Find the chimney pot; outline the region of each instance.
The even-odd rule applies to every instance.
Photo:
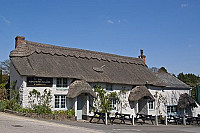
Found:
[[[18,45],[22,43],[24,44],[25,42],[25,37],[20,36],[16,36],[15,41],[15,47],[16,49]]]
[[[139,58],[143,59],[144,64],[146,61],[146,57],[143,53],[143,49],[140,50],[141,54],[139,57]]]

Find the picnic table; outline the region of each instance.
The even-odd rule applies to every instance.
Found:
[[[135,119],[136,123],[140,118],[142,120],[141,125],[145,123],[146,120],[150,120],[152,124],[154,124],[153,121],[155,120],[155,116],[143,114],[137,113]]]
[[[94,112],[94,115],[89,117],[91,117],[91,118],[89,122],[92,123],[92,121],[95,117],[96,118],[98,119],[96,123],[99,123],[101,119],[105,125],[105,113],[99,112]],[[107,119],[111,121],[109,122],[112,123],[112,121],[109,115],[111,114],[109,113],[107,113]]]
[[[176,116],[170,115],[170,117],[169,115],[167,119],[168,123],[175,123],[177,125],[181,123],[182,125],[183,121],[183,116]]]
[[[191,124],[191,122],[192,124],[195,120],[197,124],[200,125],[200,117],[199,116],[197,117],[186,117],[186,121],[190,126]]]
[[[113,124],[116,119],[119,119],[120,120],[120,124],[123,124],[121,123],[125,124],[126,119],[127,120],[131,122],[132,122],[132,119],[130,114],[124,114],[116,112],[115,115],[115,117],[111,117],[111,123]]]

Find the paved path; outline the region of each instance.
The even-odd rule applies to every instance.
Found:
[[[0,112],[0,133],[99,133],[102,131],[98,131],[94,129],[90,129],[82,127],[73,126],[64,124],[51,122],[38,120],[25,117],[22,117],[9,114]]]
[[[0,112],[0,133],[79,133],[95,133],[93,132],[98,133],[102,132],[109,133],[200,133],[200,126],[194,126],[186,125],[188,126],[178,125],[170,125],[166,126],[162,125],[157,126],[153,125],[146,125],[148,124],[142,125],[136,125],[134,126],[121,124],[111,125],[98,124],[86,122],[68,121],[57,121],[41,120],[33,119],[25,117],[17,116],[5,113]]]

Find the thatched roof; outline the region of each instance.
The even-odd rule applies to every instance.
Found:
[[[86,81],[82,80],[77,80],[75,81],[71,84],[70,84],[67,96],[69,98],[74,98],[78,96],[83,93],[89,94],[94,97],[96,97],[96,95],[94,91],[93,91],[91,87]]]
[[[178,104],[178,108],[184,109],[185,108],[188,106],[197,107],[197,105],[194,99],[186,93],[182,94],[181,94],[179,98]]]
[[[155,73],[158,78],[160,78],[161,81],[165,83],[166,87],[165,85],[165,89],[190,89],[192,88],[177,78],[170,74],[165,72],[158,72],[156,73]]]
[[[157,86],[162,86],[164,85],[147,67],[142,60],[138,58],[128,57],[111,54],[79,49],[69,48],[50,45],[27,41],[23,44],[19,44],[16,49],[11,52],[10,55],[11,62],[19,73],[20,75],[27,76],[50,77],[61,77],[78,79],[82,79],[88,82],[100,82],[121,84],[138,85],[145,85],[146,83],[151,84]]]
[[[128,100],[131,101],[135,101],[139,100],[143,98],[154,100],[154,98],[148,89],[144,86],[136,86],[136,87],[132,89],[129,95]]]

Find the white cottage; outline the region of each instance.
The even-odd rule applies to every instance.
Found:
[[[188,86],[181,90],[178,86],[176,89],[172,88],[168,89],[165,82],[161,81],[159,76],[149,70],[145,63],[145,57],[142,50],[139,58],[128,57],[105,53],[79,49],[55,46],[51,45],[33,42],[25,40],[25,37],[17,36],[15,39],[15,48],[10,54],[10,59],[11,63],[10,70],[10,82],[16,82],[15,88],[19,89],[21,105],[23,107],[29,107],[28,98],[29,92],[35,89],[42,92],[45,89],[51,90],[53,98],[51,105],[52,105],[52,110],[61,110],[74,109],[77,119],[86,119],[93,104],[93,99],[96,95],[93,90],[94,85],[98,85],[103,87],[109,92],[120,92],[120,90],[126,90],[125,96],[123,98],[123,104],[119,105],[115,99],[111,99],[111,107],[119,112],[133,114],[140,113],[151,114],[155,114],[157,109],[154,106],[158,104],[154,96],[157,92],[162,93],[166,96],[169,96],[163,107],[170,107],[170,111],[172,107],[178,103],[173,101],[170,96],[172,92],[177,100],[179,98],[180,94],[185,93],[189,94],[190,89]],[[168,91],[172,91],[169,94]]]

